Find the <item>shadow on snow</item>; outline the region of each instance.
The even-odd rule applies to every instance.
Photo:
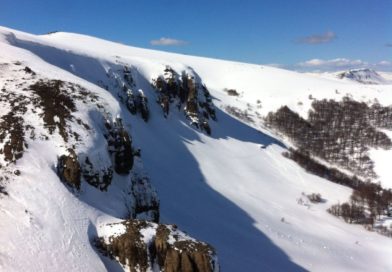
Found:
[[[132,134],[135,145],[141,147],[144,166],[157,190],[161,201],[161,215],[163,223],[175,223],[182,229],[187,231],[194,237],[210,243],[216,248],[220,262],[223,271],[306,271],[302,267],[296,264],[264,234],[254,226],[256,222],[243,210],[234,203],[212,188],[206,183],[198,162],[185,144],[195,141],[201,141],[200,134],[186,124],[184,117],[176,118],[176,111],[171,112],[167,119],[163,118],[160,108],[153,99],[151,87],[146,79],[142,84],[142,88],[149,91],[151,119],[147,124],[140,119],[132,116],[123,108],[124,122],[132,125]],[[100,62],[92,58],[75,54],[52,47],[26,41],[16,40],[16,46],[29,50],[48,62],[75,74],[71,69],[71,64],[77,64],[76,74],[84,79],[96,84],[97,75],[102,76],[105,72]],[[217,123],[211,121],[212,129],[212,138],[219,140],[233,138],[239,141],[260,144],[266,146],[274,144],[284,146],[275,139],[256,130],[239,121],[217,108]],[[108,210],[103,211],[118,217],[118,212]],[[112,265],[103,260],[108,269]],[[90,235],[95,231],[89,230]]]

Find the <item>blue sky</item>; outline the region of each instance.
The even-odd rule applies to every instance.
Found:
[[[297,70],[331,70],[365,66],[392,71],[392,0],[258,0],[114,0],[110,1],[70,0],[1,0],[0,25],[37,34],[41,34],[56,30],[87,34],[136,46],[195,55],[265,64],[273,64]]]

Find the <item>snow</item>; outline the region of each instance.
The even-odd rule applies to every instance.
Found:
[[[102,221],[98,227],[98,235],[104,239],[105,243],[108,243],[109,245],[109,238],[113,236],[113,237],[117,237],[120,236],[126,232],[126,225],[120,221],[116,223],[113,222],[109,223],[105,222],[104,224]]]
[[[392,173],[390,170],[390,163],[392,160],[392,153],[390,150],[378,149],[373,149],[370,153],[370,158],[376,162],[374,171],[375,170],[376,174],[380,177],[381,184],[384,188],[388,188],[392,189]],[[384,130],[383,131],[392,141],[392,131]]]
[[[146,228],[141,229],[140,233],[141,233],[143,237],[143,241],[146,245],[150,245],[154,238],[156,233],[156,225],[155,227],[151,226],[149,226]]]
[[[307,173],[296,164],[280,155],[286,148],[274,135],[257,123],[251,126],[227,114],[223,109],[226,104],[245,109],[248,103],[263,116],[285,104],[305,117],[312,101],[308,97],[339,99],[348,94],[361,101],[369,101],[376,98],[384,105],[392,104],[392,85],[365,85],[319,76],[302,74],[270,67],[168,53],[126,46],[79,34],[65,33],[37,36],[6,28],[0,27],[0,62],[21,61],[39,74],[76,83],[97,94],[104,103],[112,117],[120,115],[133,137],[134,146],[141,148],[144,168],[157,190],[161,203],[161,222],[174,223],[193,237],[209,243],[216,248],[222,271],[392,271],[392,240],[358,226],[347,224],[325,211],[333,204],[349,199],[352,190]],[[47,141],[28,141],[29,147],[15,167],[23,172],[6,186],[10,197],[0,198],[0,271],[56,271],[64,268],[68,271],[121,271],[121,267],[98,255],[89,241],[98,234],[106,237],[125,231],[119,224],[109,225],[120,221],[126,209],[123,201],[129,182],[126,177],[117,176],[107,192],[102,192],[84,183],[80,195],[72,194],[58,179],[53,169],[57,156],[66,151],[61,138],[55,134],[49,145]],[[163,74],[167,64],[177,72],[189,71],[201,78],[211,92],[217,109],[217,122],[211,122],[212,135],[208,136],[190,127],[182,114],[172,110],[167,119],[163,117],[150,84],[151,79]],[[106,79],[106,72],[114,75],[124,64],[137,70],[136,84],[149,99],[151,118],[147,124],[139,117],[128,115],[114,94],[100,87],[97,80]],[[104,165],[107,161],[104,141],[98,122],[100,116],[94,107],[79,104],[77,115],[94,128],[90,133],[74,127],[84,140],[78,150],[102,159]],[[372,155],[382,184],[391,186],[388,164],[392,151],[376,151]],[[320,193],[327,202],[305,206],[296,202],[303,194]],[[243,95],[231,98],[224,92],[225,88],[235,89]],[[42,127],[41,121],[32,116],[28,121]],[[147,229],[142,233],[147,241],[152,230]],[[255,103],[259,98],[262,103],[261,109]]]

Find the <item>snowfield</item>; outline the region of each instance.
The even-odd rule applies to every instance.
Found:
[[[112,116],[121,116],[133,139],[133,145],[141,149],[142,168],[149,176],[160,198],[161,222],[176,225],[191,236],[211,244],[216,249],[222,271],[392,271],[392,239],[365,230],[362,226],[349,224],[329,214],[327,210],[331,205],[348,200],[352,190],[308,173],[295,163],[282,155],[289,143],[265,129],[260,118],[285,104],[305,118],[312,102],[308,97],[339,99],[348,95],[359,101],[372,101],[376,99],[383,105],[392,105],[392,85],[366,85],[330,77],[303,74],[266,66],[195,57],[131,47],[87,36],[70,33],[58,33],[36,36],[0,26],[0,63],[14,63],[18,61],[46,78],[59,79],[80,85],[98,96]],[[81,193],[73,194],[58,178],[55,171],[55,161],[66,150],[59,135],[54,134],[49,142],[44,140],[28,141],[29,147],[13,167],[22,171],[20,176],[13,176],[6,184],[7,196],[0,195],[0,271],[123,271],[121,266],[98,253],[89,241],[97,235],[97,229],[105,235],[111,235],[110,231],[122,232],[121,226],[111,231],[101,227],[107,223],[119,222],[128,208],[123,203],[129,184],[127,177],[116,175],[107,192],[102,192],[82,182]],[[182,114],[174,110],[165,119],[151,86],[151,80],[162,74],[167,65],[177,72],[187,71],[200,78],[210,91],[217,111],[217,122],[210,121],[212,132],[210,136],[190,126]],[[150,119],[146,124],[139,116],[129,114],[116,95],[105,89],[101,83],[116,85],[116,70],[125,65],[135,68],[137,73],[136,84],[149,99]],[[79,104],[77,116],[94,129],[88,132],[75,126],[75,130],[84,138],[79,150],[98,156],[104,153],[104,140],[96,121],[98,116],[93,106]],[[388,167],[392,151],[373,150],[371,155],[382,186],[392,188],[392,175]],[[245,122],[227,113],[227,105],[249,111],[255,122]],[[325,201],[319,204],[310,203],[305,194],[320,193]],[[0,88],[6,82],[8,70],[0,66]],[[27,122],[41,127],[40,121],[32,116]],[[224,89],[234,89],[241,95],[229,96]],[[0,109],[2,114],[10,111],[3,105]],[[14,93],[22,92],[15,87]]]

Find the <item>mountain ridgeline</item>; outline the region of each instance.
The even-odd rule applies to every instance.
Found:
[[[338,73],[337,76],[340,79],[347,79],[349,80],[358,82],[362,84],[382,84],[386,82],[386,80],[379,74],[375,71],[371,69],[367,69],[365,68],[363,69],[353,69],[346,71]]]
[[[79,34],[59,32],[43,35],[35,35],[0,27],[0,189],[0,271],[81,271],[85,272],[158,271],[172,272],[263,271],[391,271],[392,239],[384,236],[392,236],[392,178],[388,163],[392,158],[392,87],[385,81],[365,85],[376,77],[368,71],[347,73],[340,80],[333,76],[300,73],[266,66],[182,55],[127,46]],[[360,223],[367,229],[351,226]]]

